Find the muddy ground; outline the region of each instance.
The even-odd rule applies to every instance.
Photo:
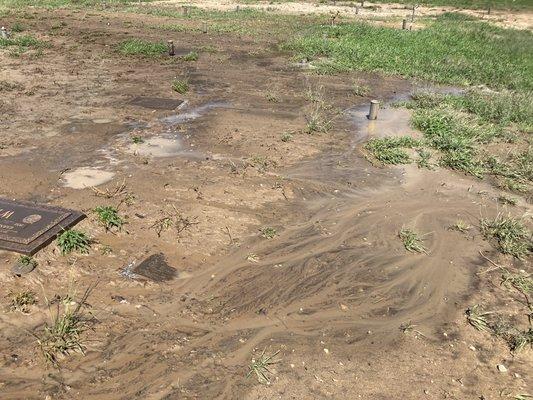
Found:
[[[90,254],[63,256],[53,244],[36,255],[38,269],[19,278],[9,272],[18,255],[1,252],[0,389],[2,399],[419,399],[500,399],[531,391],[531,352],[513,356],[504,342],[466,324],[464,309],[483,300],[502,308],[512,304],[516,294],[500,286],[498,272],[477,274],[491,267],[479,252],[507,264],[480,235],[476,227],[480,215],[494,216],[503,207],[497,204],[498,191],[486,183],[444,170],[428,171],[414,167],[380,168],[366,161],[360,145],[371,136],[410,133],[407,111],[386,109],[375,124],[365,121],[367,102],[374,97],[386,103],[409,95],[415,84],[398,78],[358,74],[319,77],[292,63],[289,55],[278,52],[272,40],[213,34],[165,32],[143,27],[168,22],[163,18],[100,11],[32,10],[19,19],[32,34],[52,44],[39,57],[28,53],[16,58],[0,52],[0,79],[17,85],[2,94],[0,169],[0,196],[36,201],[83,210],[89,217],[78,225],[95,239]],[[87,346],[85,355],[75,353],[61,360],[60,369],[45,364],[33,333],[51,318],[45,301],[71,293],[78,297],[95,282],[86,310],[96,318],[84,336]],[[123,56],[116,51],[117,43],[132,37],[155,41],[173,39],[179,56],[198,49],[199,61],[187,63],[178,57],[150,59]],[[307,93],[310,89],[342,112],[336,116],[329,133],[308,134],[303,131],[314,106]],[[99,205],[115,205],[128,222],[120,232],[106,232],[90,210]],[[264,351],[280,361],[271,368],[270,385],[247,376],[250,360]],[[428,254],[407,253],[397,235],[404,225],[424,233]],[[25,289],[36,291],[39,302],[26,314],[9,311],[9,293]],[[146,277],[130,273],[143,259],[162,253],[170,267]],[[181,100],[185,103],[173,110],[156,109],[138,96]],[[158,220],[179,214],[185,227],[180,232],[173,228],[157,232]],[[188,77],[191,90],[183,96],[171,91],[171,80],[176,77]],[[474,227],[467,235],[448,229],[459,218]],[[372,88],[367,97],[353,95],[354,79]],[[273,226],[277,233],[272,239],[263,238],[259,229]],[[124,189],[111,199],[101,195],[123,185]],[[529,206],[522,201],[517,207],[525,213]],[[506,373],[496,370],[497,363],[507,366]],[[285,132],[291,132],[292,140],[280,140]],[[144,143],[134,144],[132,137],[143,137]]]

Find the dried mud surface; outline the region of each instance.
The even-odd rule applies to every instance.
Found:
[[[14,277],[9,271],[17,255],[1,252],[0,383],[1,399],[409,399],[497,399],[503,393],[525,393],[531,386],[531,353],[513,357],[503,342],[466,325],[464,310],[482,298],[504,305],[514,296],[475,274],[488,267],[479,250],[497,259],[494,251],[475,228],[466,236],[447,228],[460,218],[476,226],[479,216],[497,213],[496,191],[485,183],[447,171],[375,167],[366,160],[360,146],[371,136],[398,134],[404,128],[413,134],[404,111],[384,110],[382,120],[366,123],[363,112],[370,97],[389,101],[408,94],[413,87],[408,81],[374,75],[356,76],[373,89],[367,98],[352,95],[352,76],[317,77],[293,66],[267,42],[259,44],[242,37],[172,33],[143,29],[140,23],[156,24],[165,20],[137,15],[34,10],[37,20],[24,21],[35,34],[53,43],[41,58],[0,56],[0,79],[20,84],[20,88],[2,95],[13,111],[1,122],[0,195],[83,210],[90,216],[79,225],[95,240],[90,255],[61,256],[53,244],[35,256],[40,266],[28,276]],[[50,318],[44,299],[84,289],[98,281],[87,302],[97,321],[83,336],[88,338],[86,355],[75,354],[61,361],[60,370],[46,365],[31,333]],[[201,52],[198,62],[128,58],[115,53],[115,45],[130,36],[163,41],[171,36],[184,52],[210,45],[216,52]],[[343,111],[328,134],[301,134],[311,105],[305,94],[309,87],[322,87],[326,100]],[[279,350],[269,386],[246,377],[250,359],[265,350],[268,355]],[[128,220],[122,232],[109,233],[97,223],[92,208],[112,203]],[[35,290],[40,302],[26,315],[8,310],[8,292],[24,289]],[[396,234],[405,225],[423,233],[428,255],[407,253]],[[130,103],[139,96],[184,100],[176,111],[147,109]],[[177,211],[190,222],[183,231],[155,229],[159,220]],[[175,76],[189,78],[191,91],[183,96],[173,92],[169,84]],[[258,229],[273,226],[278,234],[270,240],[262,237]],[[124,185],[122,192],[109,199],[97,195]],[[66,22],[60,33],[50,36],[50,27],[59,21]],[[411,322],[417,329],[404,334],[399,326]],[[279,140],[285,131],[294,131],[291,142]],[[507,365],[508,374],[497,372],[498,363]],[[267,93],[275,93],[279,102],[268,101]],[[133,136],[143,137],[144,143],[132,143]]]

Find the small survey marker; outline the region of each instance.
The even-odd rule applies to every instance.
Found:
[[[48,244],[63,230],[75,224],[85,218],[84,214],[80,212],[68,209],[38,204],[32,202],[11,200],[0,198],[0,249],[12,251],[27,255],[32,255]]]
[[[184,102],[181,100],[165,98],[151,97],[146,97],[142,96],[140,97],[136,97],[131,100],[129,104],[146,108],[157,110],[173,110],[180,106]]]

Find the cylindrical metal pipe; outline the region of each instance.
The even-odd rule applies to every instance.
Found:
[[[376,120],[378,115],[379,105],[380,104],[379,101],[375,100],[371,100],[370,104],[370,108],[368,116],[369,121],[370,120]]]
[[[175,54],[174,44],[172,40],[168,40],[168,52],[169,56],[174,56]]]
[[[202,27],[203,25],[202,29],[203,33],[207,33],[208,28],[207,27],[207,22],[204,21]]]
[[[402,24],[402,30],[407,30],[407,26],[408,22],[407,19],[403,19]]]
[[[355,14],[358,15],[359,13],[359,6],[355,6]]]

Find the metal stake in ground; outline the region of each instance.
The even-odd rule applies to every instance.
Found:
[[[379,105],[380,104],[379,101],[375,100],[371,100],[370,104],[370,108],[368,116],[369,121],[370,120],[376,120],[378,115]]]
[[[414,22],[415,15],[415,11],[417,6],[415,3],[412,8],[411,22]]]
[[[168,40],[168,52],[169,56],[174,56],[175,54],[174,44],[172,40]]]
[[[407,19],[403,19],[402,24],[402,30],[407,30]]]
[[[202,27],[202,31],[203,33],[207,33],[208,28],[207,27],[207,22],[204,21]]]

